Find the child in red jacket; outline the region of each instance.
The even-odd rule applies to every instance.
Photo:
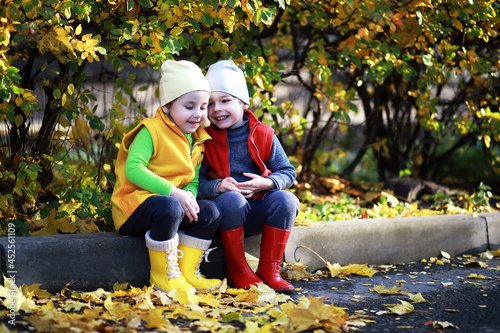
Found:
[[[294,289],[293,285],[283,280],[279,272],[282,257],[293,225],[299,210],[299,202],[295,195],[285,190],[292,185],[296,178],[296,173],[272,128],[259,121],[248,108],[249,96],[244,73],[230,60],[222,60],[210,66],[206,75],[212,91],[208,109],[208,115],[211,125],[206,129],[213,139],[206,144],[205,158],[200,171],[199,197],[213,199],[221,209],[222,217],[220,233],[226,259],[227,276],[232,285],[239,288],[246,288],[263,282],[276,290],[289,290]],[[253,235],[262,233],[262,238],[259,265],[255,275],[246,262],[243,243],[244,235]]]

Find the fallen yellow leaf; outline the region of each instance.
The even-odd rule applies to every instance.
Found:
[[[420,292],[416,294],[410,294],[408,295],[410,300],[415,303],[420,303],[427,302],[423,297]]]
[[[327,266],[330,272],[332,277],[336,277],[343,278],[354,274],[358,275],[371,277],[379,271],[369,268],[366,263],[362,265],[360,264],[351,264],[347,266],[341,266],[339,263],[333,264],[328,263]]]
[[[118,301],[120,302],[113,302],[111,297],[109,294],[108,296],[104,302],[104,306],[113,319],[117,318],[118,319],[122,319],[131,311],[131,307],[130,304],[124,302]]]
[[[447,321],[433,321],[432,323],[433,327],[437,329],[441,329],[452,328],[459,329],[457,326]]]
[[[399,304],[389,309],[391,312],[400,315],[405,315],[414,312],[414,308],[412,304],[410,303],[405,301],[401,301],[401,304]]]
[[[21,288],[23,293],[27,298],[31,299],[32,297],[36,297],[40,299],[44,298],[48,298],[52,295],[44,289],[40,289],[41,283],[36,283],[38,284],[33,284],[29,286],[23,285]]]
[[[308,279],[310,279],[315,276],[307,271],[307,266],[305,266],[299,261],[299,262],[292,264],[287,264],[281,271],[281,273],[282,277],[292,281],[296,281]]]
[[[403,288],[403,284],[394,285],[388,288],[383,285],[383,283],[380,284],[368,290],[376,292],[380,294],[390,294],[388,295],[405,294],[410,292],[408,291],[399,291]]]
[[[489,278],[481,274],[471,273],[470,275],[465,278],[470,279],[487,279]]]

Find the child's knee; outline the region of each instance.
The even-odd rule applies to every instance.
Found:
[[[297,197],[292,193],[288,191],[280,191],[276,192],[277,195],[275,199],[275,204],[282,208],[281,209],[296,215],[298,214],[300,207],[300,203]]]

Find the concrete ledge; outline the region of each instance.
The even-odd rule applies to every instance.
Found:
[[[350,264],[379,264],[396,263],[421,259],[439,255],[441,250],[448,252],[452,256],[468,252],[477,253],[488,249],[487,225],[484,218],[467,215],[441,215],[437,216],[427,216],[365,220],[356,220],[318,223],[316,227],[296,227],[292,233],[285,252],[285,262],[293,263],[301,259],[301,263],[313,270],[325,266],[324,262],[309,250],[300,247],[305,246],[318,253],[322,258],[331,263]]]
[[[359,263],[379,264],[403,262],[438,256],[442,249],[453,256],[464,253],[476,253],[491,249],[497,249],[500,244],[500,213],[475,215],[451,215],[429,216],[369,220],[356,220],[318,223],[313,227],[295,227],[292,231],[285,253],[285,261],[293,263],[299,260],[311,270],[326,266],[316,255],[299,246],[303,245],[313,250],[330,263],[351,264]],[[16,285],[42,283],[41,287],[53,293],[58,292],[69,282],[71,289],[88,291],[100,288],[110,289],[115,282],[128,282],[134,286],[141,287],[149,284],[149,255],[143,238],[124,237],[113,232],[104,233],[25,237],[15,237],[15,259],[11,268],[9,241],[7,237],[0,238],[1,266],[2,274],[8,277],[15,276]],[[225,276],[225,263],[222,245],[219,238],[215,237],[211,247],[218,247],[209,255],[210,263],[202,262],[201,272],[208,278],[216,277],[221,278]],[[245,239],[245,250],[257,258],[260,254],[260,236],[253,236]]]
[[[13,262],[6,260],[8,256],[8,238],[0,238],[2,254],[1,268],[4,275],[15,277],[16,285],[42,283],[41,287],[53,293],[61,290],[69,281],[71,289],[87,291],[94,290],[99,287],[106,288],[111,288],[115,282],[128,282],[135,286],[142,286],[149,283],[149,256],[143,239],[139,238],[123,237],[113,232],[107,233],[79,234],[70,234],[49,236],[15,237],[15,258]]]
[[[500,248],[500,213],[484,213],[478,215],[485,219],[487,224],[488,242],[490,250],[496,250]]]

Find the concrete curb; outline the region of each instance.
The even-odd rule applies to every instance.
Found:
[[[17,286],[42,283],[42,288],[54,293],[59,291],[69,283],[71,289],[87,291],[94,290],[100,287],[110,289],[115,282],[128,282],[134,286],[142,286],[149,283],[149,257],[144,239],[140,238],[123,237],[113,232],[106,233],[80,234],[70,234],[47,236],[15,237],[15,253],[9,251],[8,238],[0,238],[0,248],[2,256],[1,265],[2,274],[6,277],[15,280]],[[14,260],[9,260],[9,256],[13,256]]]
[[[331,263],[350,264],[383,264],[405,262],[438,256],[442,250],[454,256],[464,253],[477,253],[498,247],[500,232],[500,213],[491,213],[478,215],[445,215],[344,221],[318,223],[317,227],[297,227],[291,236],[285,251],[285,262],[292,263],[300,261],[312,270],[326,266],[324,262],[315,254],[300,246],[306,246],[317,253],[325,260]]]
[[[438,256],[442,250],[454,256],[464,253],[477,253],[489,249],[496,250],[500,245],[500,213],[486,213],[488,214],[447,215],[327,222],[320,222],[311,227],[294,227],[286,248],[284,258],[286,262],[293,263],[299,260],[311,270],[324,267],[326,265],[318,256],[331,263],[350,264],[380,264],[404,262]],[[1,264],[2,274],[8,278],[13,278],[18,286],[25,284],[42,283],[41,287],[53,293],[58,292],[69,283],[71,289],[88,291],[100,288],[110,289],[115,282],[128,282],[134,286],[149,285],[149,258],[147,249],[143,238],[123,237],[113,232],[108,233],[80,234],[28,237],[0,238]],[[225,273],[225,264],[221,241],[216,237],[211,245],[218,248],[210,254],[210,263],[202,263],[201,270],[208,277],[222,277]],[[260,236],[252,236],[245,239],[245,250],[258,258],[260,251]],[[317,255],[301,246],[305,246],[317,253]]]

